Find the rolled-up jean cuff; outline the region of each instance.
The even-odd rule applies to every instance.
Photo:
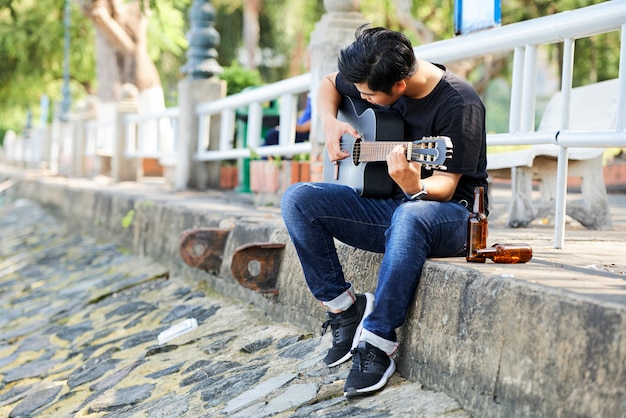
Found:
[[[360,341],[364,341],[380,349],[390,356],[395,352],[398,346],[398,342],[387,340],[363,328],[360,338]]]
[[[330,301],[326,302],[322,302],[322,304],[332,311],[344,311],[351,307],[354,303],[356,299],[354,290],[352,285],[349,286],[351,287],[334,299]]]

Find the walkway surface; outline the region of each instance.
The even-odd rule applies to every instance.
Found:
[[[307,417],[394,416],[469,417],[456,402],[444,394],[423,390],[420,384],[408,382],[398,375],[393,377],[388,388],[378,396],[349,401],[342,396],[342,385],[348,371],[349,363],[328,370],[321,361],[330,342],[330,333],[323,340],[290,324],[273,322],[253,306],[227,298],[186,277],[169,277],[167,268],[153,261],[128,254],[115,245],[66,234],[56,219],[32,201],[21,200],[0,209],[0,416],[101,417],[215,417],[219,416],[262,417],[274,415]],[[183,335],[161,344],[157,341],[160,333],[187,318],[196,318],[198,327]]]
[[[445,393],[427,390],[420,382],[409,381],[396,372],[386,389],[374,396],[348,400],[342,396],[343,382],[350,364],[328,369],[320,361],[330,343],[330,334],[322,338],[287,322],[277,322],[253,305],[217,292],[191,277],[172,276],[167,265],[129,253],[118,245],[68,233],[59,220],[35,202],[4,195],[0,192],[0,331],[0,416],[109,417],[201,417],[228,416],[251,417],[279,416],[372,417],[468,417],[472,415]],[[553,230],[549,219],[539,220],[528,228],[512,229],[504,228],[508,190],[494,189],[489,242],[527,242],[534,248],[534,258],[529,264],[512,266],[489,263],[469,266],[489,276],[511,278],[564,290],[624,310],[626,299],[626,195],[612,194],[609,199],[614,227],[609,231],[589,231],[573,222],[567,224],[565,248],[553,249]],[[125,184],[113,187],[153,197],[164,196],[194,205],[202,198],[255,211],[249,196],[217,192],[176,194],[159,184]],[[160,333],[188,318],[196,318],[198,327],[165,343],[157,341]],[[278,208],[258,208],[258,217],[279,216]],[[441,260],[465,268],[469,265],[462,258]]]

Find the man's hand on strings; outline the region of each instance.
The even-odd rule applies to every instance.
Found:
[[[346,150],[342,148],[341,139],[344,134],[348,134],[353,136],[356,138],[361,137],[357,130],[348,123],[335,119],[331,121],[327,121],[324,125],[324,133],[326,140],[326,145],[329,158],[332,161],[338,161],[346,158],[350,155]]]
[[[418,187],[421,179],[421,164],[419,163],[407,160],[407,147],[403,145],[397,145],[392,149],[387,158],[388,172],[390,176],[398,185],[401,189],[408,193]]]

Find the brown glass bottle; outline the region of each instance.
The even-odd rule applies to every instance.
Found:
[[[485,262],[485,257],[477,253],[477,250],[486,248],[488,231],[488,223],[487,216],[484,209],[484,187],[475,187],[474,192],[474,199],[473,208],[470,214],[468,221],[466,253],[466,260],[469,262]]]
[[[506,263],[511,264],[528,262],[532,257],[532,249],[529,244],[519,243],[506,243],[504,244],[494,244],[491,248],[479,249],[476,251],[480,256],[491,259],[495,263]]]

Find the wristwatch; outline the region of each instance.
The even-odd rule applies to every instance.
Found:
[[[409,196],[409,199],[412,200],[421,200],[425,196],[428,194],[427,189],[424,183],[420,180],[421,189],[423,189],[421,191],[415,194]]]

